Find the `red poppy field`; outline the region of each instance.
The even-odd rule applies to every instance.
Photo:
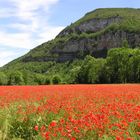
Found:
[[[140,84],[134,85],[129,84],[127,85],[70,85],[48,86],[22,86],[0,87],[0,140],[66,140],[140,140]]]

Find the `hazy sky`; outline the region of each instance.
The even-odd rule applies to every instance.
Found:
[[[127,7],[140,8],[140,0],[0,0],[0,66],[1,66],[14,59],[26,53],[31,49],[42,43],[47,41],[55,37],[63,28],[82,17],[84,14],[97,8],[116,7]]]

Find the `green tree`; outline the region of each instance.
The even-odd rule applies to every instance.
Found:
[[[129,82],[138,83],[140,82],[140,49],[133,49],[132,52],[132,54],[128,56],[130,57],[129,61],[130,71]]]
[[[60,84],[62,81],[60,76],[59,75],[55,75],[52,79],[52,84]]]
[[[89,80],[89,76],[88,78],[89,73],[89,69],[91,68],[93,61],[94,58],[91,56],[87,55],[85,58],[83,63],[80,69],[76,80],[78,84],[79,83],[90,83]]]
[[[129,44],[126,38],[124,41],[123,39],[122,46],[122,47],[127,48],[129,48]]]
[[[51,83],[50,79],[47,77],[46,76],[45,83],[46,85],[50,85]]]
[[[75,66],[74,68],[70,69],[69,74],[68,82],[72,84],[76,83],[76,79],[81,68],[80,66]]]
[[[40,74],[36,74],[35,77],[35,82],[39,85],[44,85],[45,83],[46,77],[44,75]]]
[[[88,81],[91,83],[100,83],[100,76],[105,63],[105,60],[103,59],[94,59],[93,63],[91,65],[90,70],[89,68]]]
[[[24,81],[23,74],[19,71],[14,71],[16,72],[11,72],[9,78],[8,84],[11,85],[24,85],[25,84]]]
[[[7,80],[7,76],[4,72],[0,72],[0,85],[7,85],[8,79]]]
[[[87,55],[84,61],[84,62],[81,67],[77,77],[77,82],[80,83],[90,83],[88,84],[93,83],[99,83],[100,81],[99,76],[101,73],[101,71],[105,63],[105,60],[103,59],[95,59],[94,57]]]
[[[140,65],[140,53],[139,49],[132,49],[124,47],[120,48],[111,49],[108,54],[107,59],[107,66],[109,69],[108,68],[111,83],[122,83],[133,82],[137,82],[138,80],[139,74],[139,70],[138,66]]]

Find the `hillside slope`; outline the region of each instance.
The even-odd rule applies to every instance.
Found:
[[[85,57],[85,55],[89,54],[95,57],[106,57],[107,51],[108,50],[112,48],[119,47],[121,47],[123,40],[127,40],[130,46],[133,47],[139,47],[140,43],[140,9],[130,9],[126,8],[126,9],[117,8],[115,9],[98,9],[89,13],[88,13],[82,18],[76,22],[65,28],[55,39],[48,42],[44,43],[30,51],[29,53],[17,60],[19,60],[23,62],[38,61],[36,62],[45,61],[54,61],[61,62],[68,61],[72,60],[76,58],[81,58]]]
[[[101,59],[102,63],[98,66],[102,66],[104,62],[105,63],[103,59],[107,57],[108,50],[115,48],[120,48],[124,42],[127,42],[129,47],[134,48],[140,48],[140,9],[124,8],[107,8],[105,9],[98,9],[88,13],[83,17],[74,23],[67,27],[61,32],[57,35],[55,39],[44,43],[38,46],[25,55],[9,63],[2,68],[2,71],[7,72],[5,73],[18,70],[23,72],[27,71],[26,75],[32,79],[32,75],[35,73],[48,75],[46,76],[51,77],[55,74],[58,74],[66,80],[63,81],[69,81],[65,77],[69,76],[68,72],[73,73],[79,70],[85,56],[90,55],[97,59]],[[130,55],[131,57],[131,52]]]

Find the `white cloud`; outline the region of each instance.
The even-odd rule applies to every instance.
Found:
[[[27,49],[31,47],[32,47],[32,42],[29,34],[25,33],[12,33],[14,34],[10,33],[0,32],[0,46],[9,46],[15,48],[27,48]]]
[[[10,5],[10,7],[1,7],[0,5],[0,20],[2,20],[5,18],[10,18],[14,19],[13,21],[9,20],[9,22],[5,24],[0,24],[0,46],[7,46],[15,48],[25,48],[30,50],[31,49],[42,43],[52,39],[65,27],[58,26],[54,26],[50,25],[48,20],[51,16],[51,6],[52,6],[58,2],[60,0],[7,0],[8,5]],[[1,56],[0,59],[0,63],[4,63],[4,62]]]
[[[0,18],[4,18],[12,16],[13,14],[11,10],[7,8],[1,8],[0,11]]]
[[[0,46],[9,46],[13,48],[21,48],[30,49],[37,46],[38,45],[49,40],[50,40],[56,36],[63,28],[64,27],[46,27],[48,28],[44,28],[43,31],[37,32],[38,33],[37,38],[32,37],[32,33],[25,32],[21,33],[23,32],[17,33],[7,33],[0,31]]]
[[[41,34],[39,34],[39,38],[40,38],[37,43],[37,44],[41,44],[42,43],[47,41],[45,40],[50,40],[55,36],[62,30],[65,28],[61,26],[55,27],[49,26],[45,28],[44,28]]]
[[[10,61],[12,60],[10,59],[15,59],[17,55],[15,52],[11,51],[0,51],[0,67],[9,62]]]

